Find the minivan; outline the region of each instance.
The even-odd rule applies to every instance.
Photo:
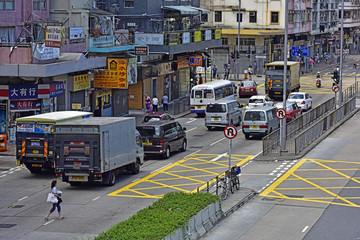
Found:
[[[175,121],[155,121],[142,124],[136,127],[136,128],[140,133],[144,147],[144,151],[145,155],[161,155],[165,158],[169,158],[171,153],[171,152],[180,150],[181,151],[186,151],[187,145],[187,140],[185,131],[186,129],[181,126],[179,122]]]
[[[205,110],[205,126],[210,130],[214,127],[225,127],[228,125],[234,125],[234,124],[238,126],[241,124],[241,117],[242,113],[241,106],[236,100],[220,100],[212,103],[208,103]]]
[[[256,136],[254,135],[261,136],[265,136],[280,127],[280,120],[276,116],[276,112],[277,108],[273,106],[269,107],[270,106],[263,106],[245,110],[242,120],[242,131],[244,134],[246,139],[250,139],[250,135]]]

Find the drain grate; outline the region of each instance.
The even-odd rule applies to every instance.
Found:
[[[193,135],[193,137],[203,137],[205,135],[203,134],[197,134]]]
[[[192,146],[189,148],[202,148],[204,146]]]
[[[301,195],[284,195],[290,198],[303,198],[303,196]]]
[[[25,206],[26,205],[11,205],[13,206],[9,206],[9,208],[21,208]]]
[[[0,224],[0,228],[11,228],[12,227],[17,225],[15,224]]]

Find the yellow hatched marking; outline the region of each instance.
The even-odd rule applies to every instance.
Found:
[[[203,177],[207,177],[216,176],[220,174],[210,170],[222,169],[226,170],[228,166],[227,164],[222,164],[221,162],[227,163],[228,160],[224,161],[219,161],[213,162],[209,161],[215,157],[219,156],[219,154],[194,154],[192,155],[155,172],[154,172],[143,178],[124,187],[113,192],[108,194],[108,196],[136,197],[143,198],[160,198],[164,195],[160,194],[152,195],[141,192],[145,190],[160,189],[170,188],[178,191],[189,192],[193,192],[197,191],[196,187],[193,191],[191,191],[181,188],[183,186],[189,186],[193,185],[194,187],[200,183],[204,186],[206,186],[206,182],[195,178]],[[254,156],[246,155],[232,155],[232,162],[237,164],[238,166],[242,165],[251,159]],[[181,179],[188,180],[194,182],[192,183],[166,184],[160,181],[180,180]],[[196,174],[196,176],[182,176],[178,173],[186,172],[190,172],[195,171],[201,172],[200,174]],[[194,167],[200,164],[209,164],[217,166],[216,167],[202,168]],[[150,187],[140,187],[140,183],[149,183],[155,185]],[[160,174],[164,174],[172,176],[168,178],[161,178],[155,179]],[[170,170],[176,167],[188,168],[183,170],[176,170],[172,171]],[[126,192],[131,192],[139,195],[134,195],[126,194]],[[202,163],[195,163],[187,161],[198,161]],[[206,173],[202,175],[201,173]]]

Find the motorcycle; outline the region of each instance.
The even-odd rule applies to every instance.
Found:
[[[321,86],[321,79],[319,78],[317,78],[316,83],[316,87],[320,88]]]

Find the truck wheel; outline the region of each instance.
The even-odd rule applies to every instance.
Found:
[[[182,144],[182,146],[180,150],[183,152],[186,151],[187,147],[187,142],[185,139]]]
[[[164,158],[166,159],[170,158],[170,149],[169,145],[166,149],[165,153],[164,154]]]
[[[116,176],[115,171],[111,171],[109,174],[109,180],[108,184],[109,186],[113,186],[115,184],[116,180]]]
[[[131,173],[134,174],[138,174],[140,170],[140,164],[136,163],[132,163],[131,166]]]

